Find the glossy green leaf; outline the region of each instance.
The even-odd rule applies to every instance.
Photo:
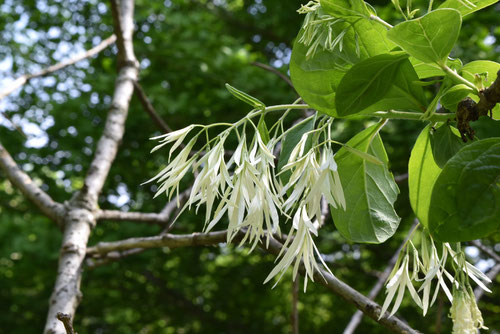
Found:
[[[493,61],[487,60],[477,60],[466,64],[462,67],[461,72],[462,76],[466,79],[470,81],[475,83],[478,89],[482,89],[490,86],[497,77],[497,74],[500,69],[500,64]],[[493,108],[493,118],[500,121],[500,104],[496,103],[498,104]],[[471,94],[469,96],[476,102],[480,99],[475,95]]]
[[[448,161],[437,180],[433,189],[429,211],[429,229],[434,238],[440,241],[451,242],[459,242],[472,240],[485,237],[500,230],[500,138],[491,138],[478,141],[466,146]]]
[[[435,163],[432,151],[430,136],[431,125],[427,125],[422,131],[416,141],[411,153],[409,161],[408,170],[409,196],[411,206],[417,217],[424,227],[428,227],[428,215],[431,198],[431,193],[435,182],[442,169]]]
[[[491,5],[496,3],[500,0],[447,0],[438,7],[441,8],[451,8],[456,9],[460,12],[463,17],[469,14]]]
[[[335,103],[338,115],[342,117],[358,113],[382,99],[390,89],[396,76],[398,68],[403,60],[407,59],[407,55],[403,53],[397,53],[395,54],[382,54],[366,59],[355,65],[348,71],[341,81],[337,89]]]
[[[371,14],[366,4],[363,0],[321,0],[321,6],[326,13],[335,17],[347,18],[352,16],[357,17],[363,17],[368,18]]]
[[[293,126],[285,136],[282,142],[281,152],[279,157],[278,162],[277,170],[280,171],[288,162],[291,153],[302,137],[302,135],[309,131],[313,130],[316,119],[316,115],[314,115]],[[290,173],[289,171],[280,174],[280,178],[284,183],[288,180]],[[311,147],[311,139],[309,138],[306,143],[305,147],[308,149]]]
[[[237,89],[226,83],[226,87],[229,92],[234,96],[240,100],[248,104],[254,108],[257,109],[263,109],[266,107],[265,104],[256,98],[242,91]]]
[[[435,63],[431,62],[432,63],[424,62],[413,57],[409,57],[410,61],[414,68],[417,74],[420,79],[424,79],[434,77],[440,77],[445,76],[445,73],[440,66]],[[462,63],[460,59],[456,58],[455,59],[447,58],[446,61],[446,65],[453,69],[458,70],[462,69]]]
[[[343,147],[336,153],[336,160],[346,201],[346,210],[331,207],[331,212],[334,223],[341,234],[350,241],[368,243],[382,243],[394,234],[399,224],[400,220],[394,209],[394,204],[399,191],[392,174],[387,167],[388,158],[379,134],[380,124],[376,124],[359,133],[345,144],[349,146],[372,155],[384,162],[382,166],[370,162],[350,152]]]
[[[488,116],[481,116],[478,120],[471,123],[471,126],[475,132],[475,136],[480,139],[484,139],[494,137],[500,137],[500,121],[492,119]]]
[[[500,69],[500,64],[492,61],[484,60],[479,60],[477,61],[473,61],[464,65],[461,71],[462,76],[471,82],[476,83],[476,86],[480,89],[490,86],[497,77],[497,74]],[[497,104],[493,109],[493,118],[500,121],[500,104]],[[471,94],[470,97],[476,101],[478,101],[477,96]]]
[[[438,9],[416,19],[403,22],[390,29],[387,36],[391,40],[412,56],[424,62],[432,62],[444,64],[458,37],[461,25],[461,15],[456,9]]]
[[[331,51],[318,47],[313,56],[307,58],[308,46],[298,42],[304,32],[302,28],[294,44],[290,64],[290,75],[295,88],[304,101],[313,108],[323,113],[336,117],[338,116],[335,107],[335,94],[341,79],[352,66],[362,60],[376,55],[389,52],[394,46],[386,37],[387,31],[384,27],[370,20],[358,18],[355,22],[340,22],[332,27],[332,37],[336,36],[345,30],[341,49],[338,47]]]
[[[443,94],[440,101],[443,106],[450,111],[456,112],[458,103],[466,97],[472,92],[471,88],[463,84],[459,84],[451,87]]]
[[[431,132],[431,141],[432,149],[434,160],[439,167],[443,168],[447,161],[457,153],[462,147],[466,145],[462,140],[458,131],[456,128],[452,127],[447,124],[443,124],[434,131]]]
[[[490,86],[497,77],[497,73],[500,69],[500,64],[492,61],[486,60],[480,60],[476,61],[473,61],[464,65],[461,70],[461,75],[465,78],[471,82],[475,82],[479,89]]]
[[[427,99],[424,91],[421,85],[418,84],[418,76],[409,60],[404,60],[399,67],[393,84],[388,94],[384,98],[385,102],[392,98],[393,102],[390,108],[378,109],[381,110],[395,109],[400,110],[419,111],[421,112],[425,111],[427,104]]]

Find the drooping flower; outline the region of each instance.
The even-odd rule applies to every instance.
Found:
[[[389,281],[386,286],[386,290],[387,296],[384,302],[379,318],[380,319],[384,314],[388,308],[397,292],[397,297],[389,316],[391,316],[397,311],[401,304],[406,288],[407,287],[409,291],[412,298],[418,306],[422,308],[422,303],[420,298],[412,283],[410,278],[408,264],[409,266],[409,256],[407,253],[404,257],[400,267]]]
[[[472,317],[470,306],[470,298],[467,292],[466,292],[461,289],[454,289],[452,306],[450,312],[450,316],[453,322],[453,334],[476,334],[477,330],[474,324]]]
[[[280,273],[279,277],[275,285],[276,285],[282,277],[290,265],[294,262],[293,271],[293,279],[295,280],[301,263],[303,263],[306,274],[305,277],[304,292],[307,287],[307,278],[314,282],[314,271],[321,272],[316,257],[319,258],[324,267],[331,273],[328,267],[322,258],[314,242],[311,234],[317,235],[317,229],[319,225],[317,221],[313,222],[309,216],[306,207],[302,205],[295,213],[293,219],[293,225],[281,251],[278,257],[279,261],[268,276],[264,282],[264,284]]]

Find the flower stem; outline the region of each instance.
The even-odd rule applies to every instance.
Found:
[[[387,22],[383,20],[379,17],[375,15],[371,14],[369,18],[374,21],[379,23],[383,25],[388,29],[394,28],[393,27],[393,26]]]
[[[398,111],[390,110],[392,111],[379,111],[368,114],[357,115],[355,116],[373,117],[377,117],[383,119],[399,119],[412,120],[423,121],[423,113],[414,112]],[[290,109],[311,109],[311,107],[305,104],[286,104],[282,105],[278,105],[266,107],[263,112],[267,112],[276,111]],[[454,120],[456,114],[452,113],[435,113],[430,119],[426,119],[425,121],[436,122],[445,122],[449,120]]]

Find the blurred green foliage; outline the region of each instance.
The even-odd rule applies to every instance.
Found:
[[[154,1],[136,0],[135,52],[141,64],[140,81],[157,111],[172,128],[177,129],[194,122],[233,121],[248,113],[247,106],[231,96],[224,86],[226,82],[255,96],[268,105],[292,102],[297,96],[277,75],[250,64],[255,61],[272,65],[286,75],[291,46],[303,18],[295,12],[302,2],[297,0]],[[74,322],[78,333],[290,333],[291,277],[285,277],[274,289],[261,283],[273,266],[274,258],[257,250],[250,254],[243,248],[221,247],[152,250],[84,272],[82,284],[83,299]],[[116,73],[116,48],[112,47],[89,59],[47,77],[33,80],[0,104],[0,111],[28,133],[29,141],[22,137],[5,117],[0,117],[0,138],[18,162],[55,200],[64,201],[80,186],[102,128],[113,90]],[[20,195],[0,172],[0,333],[39,333],[43,327],[48,301],[55,277],[61,232]],[[0,85],[9,85],[7,79],[48,66],[95,45],[112,33],[110,10],[106,1],[5,0],[0,7]],[[147,139],[160,133],[134,97],[122,146],[100,199],[100,208],[153,212],[161,211],[165,198],[152,199],[155,185],[139,185],[155,174],[167,158],[160,153],[148,154],[154,144]],[[382,245],[358,245],[346,243],[330,224],[323,228],[317,244],[335,274],[361,292],[368,292],[409,229],[413,219],[408,200],[407,182],[403,180],[396,210],[404,219],[396,236]],[[341,333],[356,309],[318,285],[310,284],[306,294],[300,293],[300,329],[302,333]],[[500,9],[498,5],[466,18],[458,44],[453,54],[466,62],[479,59],[499,60]],[[423,124],[418,122],[391,121],[381,132],[395,175],[405,175],[410,150]],[[451,322],[447,317],[448,302],[441,296],[445,308],[434,307],[424,320],[409,300],[404,301],[399,314],[414,327],[426,333],[450,331]],[[159,234],[161,227],[129,223],[102,222],[94,230],[90,243]],[[498,278],[491,294],[487,294],[480,304],[487,327],[500,331]],[[179,219],[173,233],[185,233],[201,230],[204,218],[189,211]],[[337,121],[335,136],[345,142],[360,129],[372,123],[368,121]],[[398,19],[389,1],[371,1],[384,19],[393,22]],[[358,333],[386,333],[374,321],[364,318]],[[500,235],[483,242],[498,246]],[[480,253],[473,261],[488,259]]]

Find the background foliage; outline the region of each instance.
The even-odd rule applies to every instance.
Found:
[[[256,61],[273,66],[287,74],[291,46],[303,19],[296,11],[303,1],[249,0],[148,1],[136,0],[135,50],[141,65],[141,83],[156,109],[172,128],[177,129],[194,122],[233,121],[242,117],[249,108],[229,95],[223,84],[227,82],[257,97],[268,105],[293,102],[297,95],[276,75],[251,64]],[[222,246],[215,248],[196,248],[173,250],[153,250],[85,272],[82,284],[83,300],[74,321],[78,333],[290,333],[291,279],[283,279],[275,289],[261,284],[273,266],[274,258],[258,251],[248,254],[246,249]],[[82,172],[88,165],[109,104],[116,72],[113,47],[92,58],[47,77],[33,80],[20,91],[0,103],[0,136],[5,147],[15,155],[15,159],[56,201],[63,201],[82,184]],[[37,333],[43,328],[49,296],[54,282],[60,239],[60,232],[13,188],[0,173],[0,333]],[[0,5],[0,85],[6,87],[13,78],[45,67],[98,44],[113,32],[108,2],[89,1],[7,0]],[[167,159],[160,154],[148,155],[153,145],[147,138],[160,133],[134,97],[122,147],[100,199],[101,208],[158,212],[164,205],[164,198],[151,199],[156,186],[140,186],[142,182],[154,175]],[[335,275],[366,294],[404,237],[413,220],[407,194],[407,181],[403,179],[396,209],[403,219],[397,236],[380,245],[347,244],[330,223],[323,228],[317,243]],[[305,294],[300,294],[300,328],[303,333],[329,332],[341,333],[356,309],[313,283]],[[453,54],[465,61],[487,59],[499,62],[500,8],[499,4],[466,18]],[[395,175],[405,175],[411,147],[424,123],[392,121],[381,132]],[[446,307],[434,306],[425,320],[408,300],[400,310],[400,315],[421,332],[449,332],[451,323],[447,318]],[[160,232],[160,227],[127,223],[102,222],[94,231],[90,245],[98,241],[150,235]],[[480,305],[486,324],[494,332],[500,332],[500,291],[498,278],[491,293],[484,296]],[[336,138],[345,142],[371,121],[350,121],[336,122]],[[201,231],[204,217],[186,212],[177,223],[174,232]],[[389,1],[370,1],[385,20],[394,22],[396,17]],[[358,333],[383,333],[373,320],[364,319]],[[468,249],[473,262],[481,261],[482,268],[487,269],[493,264],[473,247]],[[498,234],[484,241],[500,250],[500,238]],[[22,137],[11,124],[21,127],[29,138]]]

